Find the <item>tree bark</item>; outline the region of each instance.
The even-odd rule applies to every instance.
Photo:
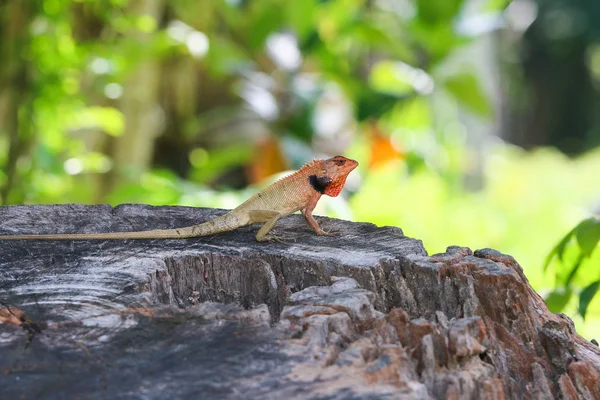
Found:
[[[511,257],[487,248],[473,252],[465,247],[451,247],[443,254],[428,256],[420,241],[406,237],[400,229],[323,218],[321,225],[342,231],[339,237],[316,237],[297,214],[279,222],[276,230],[288,243],[257,243],[254,239],[256,226],[198,239],[127,241],[0,241],[0,385],[6,398],[212,398],[332,399],[431,398],[511,399],[524,398],[600,398],[600,348],[578,335],[567,316],[550,313],[541,298],[530,286],[519,264]],[[222,214],[223,210],[127,205],[119,206],[0,206],[1,234],[123,231],[178,227],[195,224]]]

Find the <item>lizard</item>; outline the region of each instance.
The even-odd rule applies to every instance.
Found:
[[[341,156],[336,156],[325,160],[313,160],[295,172],[278,180],[252,196],[234,209],[221,216],[200,224],[181,228],[128,232],[84,233],[11,235],[0,236],[0,240],[97,240],[120,239],[180,239],[200,237],[230,231],[254,223],[263,223],[256,235],[256,240],[260,242],[279,239],[272,235],[267,236],[278,220],[300,210],[308,224],[317,235],[330,236],[335,234],[321,228],[312,213],[322,195],[336,197],[342,191],[349,173],[359,165],[357,161]]]

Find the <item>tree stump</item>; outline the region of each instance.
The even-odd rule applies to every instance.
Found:
[[[281,220],[274,231],[288,240],[283,243],[257,243],[254,238],[257,226],[207,237],[181,240],[0,241],[0,385],[3,399],[219,398],[326,399],[445,398],[449,399],[600,398],[600,348],[578,335],[568,317],[549,312],[542,298],[530,286],[519,264],[512,257],[490,249],[476,250],[453,246],[444,253],[428,256],[420,241],[404,236],[400,229],[322,218],[321,225],[344,233],[338,237],[315,236],[298,214]],[[0,234],[95,232],[146,230],[194,225],[222,214],[224,210],[135,205],[109,206],[60,205],[0,207]]]

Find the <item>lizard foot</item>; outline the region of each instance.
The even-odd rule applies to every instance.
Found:
[[[296,240],[292,238],[285,236],[270,234],[262,239],[261,241],[266,242],[277,243],[281,243],[285,244],[290,242],[291,241],[295,242]]]
[[[341,234],[341,232],[337,230],[324,230],[322,229],[315,233],[317,233],[317,235],[322,236],[340,236]]]

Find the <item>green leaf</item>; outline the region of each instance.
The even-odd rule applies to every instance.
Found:
[[[579,304],[578,311],[581,316],[585,319],[586,312],[589,304],[595,295],[598,290],[600,286],[600,281],[596,281],[584,288],[580,294]]]
[[[593,218],[588,219],[583,221],[575,228],[575,234],[580,248],[583,256],[589,257],[596,247],[600,239],[600,220]]]
[[[573,228],[559,243],[556,248],[558,259],[562,262],[565,249],[574,234],[576,228]]]
[[[451,20],[456,16],[462,7],[464,0],[417,0],[416,2],[418,13],[418,18],[422,21],[428,24],[434,24]]]
[[[487,0],[485,5],[482,10],[489,12],[498,11],[502,11],[508,7],[512,0]]]
[[[456,99],[461,104],[474,113],[480,116],[488,118],[492,116],[493,112],[492,107],[488,98],[481,88],[477,79],[476,76],[470,73],[460,73],[451,77],[445,81],[445,87]]]
[[[566,245],[567,245],[571,239],[574,233],[576,228],[573,228],[568,234],[564,236],[561,240],[552,250],[547,256],[543,268],[544,272],[546,271],[551,261],[556,254],[561,262]]]
[[[399,102],[393,113],[393,123],[397,126],[411,130],[414,132],[427,132],[427,129],[433,124],[429,101],[425,96],[418,96],[405,101]]]
[[[422,47],[428,56],[428,61],[429,69],[433,68],[445,59],[463,43],[464,39],[459,38],[456,33],[452,22],[441,23],[434,25],[429,25],[416,20],[414,23],[410,24],[410,34],[417,47]]]
[[[281,17],[281,10],[271,1],[262,0],[264,1],[254,1],[252,4],[252,9],[249,16],[247,38],[249,46],[253,50],[257,50],[263,46],[266,39],[269,35],[280,27],[282,22]]]
[[[399,63],[385,60],[387,61],[381,61],[375,64],[372,69],[369,78],[369,82],[372,88],[377,91],[383,93],[400,96],[406,96],[415,92],[414,82],[417,78],[415,71],[420,71],[403,63]],[[421,71],[424,76],[428,77],[426,73]]]
[[[356,116],[359,121],[363,121],[368,119],[379,118],[388,112],[393,109],[393,108],[402,97],[385,93],[379,93],[375,91],[367,89],[363,90],[361,90],[356,101]]]
[[[543,267],[543,271],[546,272],[552,260],[557,253],[557,247],[559,246],[555,246],[548,254],[545,259]]]
[[[123,113],[118,109],[111,107],[92,106],[79,111],[72,119],[70,125],[70,129],[95,129],[99,128],[111,136],[119,136],[123,134],[124,130],[125,122]]]
[[[316,10],[316,0],[300,0],[296,1],[289,1],[285,3],[285,9],[289,23],[295,30],[300,40],[303,41],[314,29],[315,24],[314,21],[314,17]]]
[[[585,258],[583,254],[580,254],[576,261],[567,278],[564,285],[568,287],[571,283],[576,274],[580,267],[584,259]]]
[[[551,312],[561,312],[565,307],[569,301],[572,295],[572,291],[569,289],[565,290],[555,290],[550,293],[545,299],[546,303],[548,307]]]
[[[240,166],[249,161],[253,155],[253,147],[242,144],[236,144],[229,146],[212,150],[207,155],[208,157],[199,165],[190,171],[188,178],[196,182],[204,183],[215,179],[226,170],[238,166]]]
[[[245,52],[243,48],[233,41],[228,38],[215,35],[211,37],[211,44],[207,55],[205,61],[212,74],[217,77],[223,77],[237,73],[249,69],[251,65],[251,60]]]

